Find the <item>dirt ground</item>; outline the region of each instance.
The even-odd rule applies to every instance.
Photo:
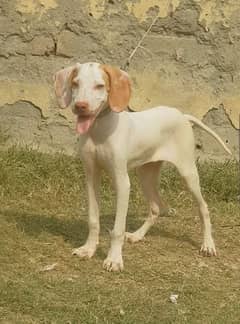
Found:
[[[71,255],[72,249],[82,244],[87,237],[87,204],[83,170],[80,162],[63,155],[51,156],[29,151],[15,151],[1,152],[0,175],[0,237],[0,323],[84,323],[157,323],[225,323],[239,323],[240,317],[239,288],[240,282],[239,267],[240,263],[239,250],[240,239],[238,169],[237,164],[207,163],[199,165],[203,193],[209,204],[218,256],[211,258],[200,256],[198,252],[201,242],[200,224],[196,207],[178,175],[172,169],[164,168],[160,178],[159,189],[164,199],[178,213],[171,217],[161,217],[142,243],[135,244],[125,243],[123,253],[125,269],[122,273],[109,273],[102,269],[102,265],[110,244],[109,231],[112,227],[114,218],[114,195],[108,180],[104,178],[101,194],[101,231],[100,244],[96,254],[91,260],[81,260]],[[141,225],[146,215],[147,209],[133,172],[131,176],[132,187],[126,228],[131,232]],[[178,295],[177,304],[172,303],[169,298],[173,294]]]

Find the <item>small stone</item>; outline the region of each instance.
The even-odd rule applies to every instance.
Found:
[[[55,269],[57,265],[57,263],[52,263],[54,264],[48,265],[40,269],[41,272],[51,271]]]
[[[200,269],[201,268],[208,268],[208,266],[205,262],[201,261],[200,261],[198,265]]]
[[[179,296],[178,294],[171,294],[169,299],[170,299],[171,302],[175,304],[177,304],[177,300]]]
[[[120,308],[119,312],[121,316],[124,316],[125,315],[125,311],[121,308]]]

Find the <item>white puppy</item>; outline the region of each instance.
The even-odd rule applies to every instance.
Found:
[[[200,121],[192,116],[185,115],[175,108],[164,107],[160,106],[147,111],[132,113],[124,111],[128,105],[131,92],[129,78],[126,72],[110,66],[96,63],[77,64],[71,67],[58,71],[55,76],[55,91],[60,106],[64,108],[72,103],[73,111],[77,118],[77,132],[81,134],[80,139],[82,158],[86,173],[89,204],[89,233],[86,243],[72,252],[81,257],[93,257],[99,241],[99,220],[98,189],[101,169],[105,169],[112,177],[116,189],[117,199],[117,209],[114,227],[111,233],[111,245],[107,257],[104,262],[104,268],[110,271],[123,270],[122,248],[125,236],[132,242],[136,242],[142,239],[153,224],[164,207],[157,189],[157,180],[162,161],[167,161],[175,165],[179,172],[185,180],[198,205],[203,231],[203,243],[200,251],[205,255],[216,255],[215,247],[211,232],[211,224],[207,205],[202,196],[200,188],[198,172],[195,164],[194,153],[195,143],[191,123],[198,125],[216,138],[226,151],[231,154],[229,150],[218,136]],[[132,168],[137,168],[144,194],[149,203],[149,214],[143,225],[135,233],[125,233],[126,218],[128,206],[130,186],[128,170]]]

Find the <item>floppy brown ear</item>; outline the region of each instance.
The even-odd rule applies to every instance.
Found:
[[[131,92],[131,87],[129,78],[127,73],[117,68],[107,65],[102,65],[101,67],[103,70],[107,75],[109,79],[109,97],[108,99],[110,108],[114,111],[116,112],[120,112],[127,108],[127,107],[129,103]]]
[[[71,103],[72,97],[72,89],[71,84],[72,80],[77,73],[77,65],[74,65],[74,66],[66,68],[60,70],[55,74],[55,78],[54,83],[55,92],[59,106],[62,108],[66,108]]]

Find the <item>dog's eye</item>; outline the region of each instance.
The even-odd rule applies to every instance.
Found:
[[[104,88],[106,86],[103,84],[97,84],[95,87],[95,89],[100,90]]]

